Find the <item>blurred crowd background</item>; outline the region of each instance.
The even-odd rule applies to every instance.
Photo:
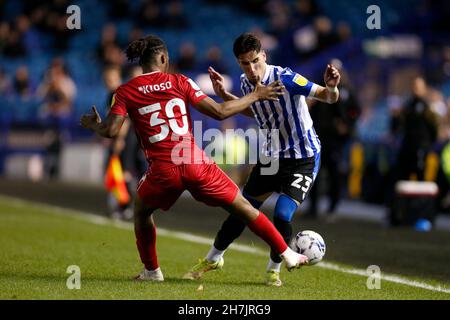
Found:
[[[79,127],[79,117],[94,105],[105,116],[112,94],[117,86],[141,72],[140,68],[125,61],[124,50],[129,42],[150,33],[157,34],[165,40],[169,48],[172,72],[180,72],[194,79],[203,89],[209,86],[205,74],[209,65],[228,76],[230,89],[239,96],[239,76],[241,72],[232,53],[232,43],[239,34],[250,31],[258,35],[268,55],[268,63],[289,67],[321,85],[326,63],[333,62],[342,72],[341,99],[335,107],[308,101],[324,151],[320,179],[312,193],[310,211],[314,215],[317,196],[328,194],[330,199],[327,211],[333,212],[342,197],[382,204],[390,203],[394,182],[399,179],[436,181],[440,189],[436,204],[440,212],[450,212],[450,151],[447,147],[450,137],[450,2],[445,0],[376,1],[381,10],[381,29],[370,30],[365,23],[370,15],[366,11],[373,1],[331,0],[253,0],[248,1],[222,0],[113,0],[109,1],[91,0],[68,1],[64,0],[0,0],[0,174],[8,176],[18,175],[14,169],[25,156],[30,179],[58,179],[61,175],[61,155],[65,146],[83,142],[99,142],[109,154],[121,154],[126,176],[137,177],[145,170],[145,162],[137,150],[134,134],[129,130],[113,142],[101,141]],[[191,109],[194,120],[203,120],[203,129],[249,128],[256,125],[252,119],[238,116],[222,123],[206,117]],[[74,4],[81,8],[81,30],[67,29],[67,7]],[[227,170],[239,184],[244,182],[248,168],[226,165]]]

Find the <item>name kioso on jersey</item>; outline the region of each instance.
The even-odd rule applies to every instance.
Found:
[[[169,81],[161,83],[160,84],[148,85],[139,86],[138,89],[141,92],[145,94],[147,94],[156,91],[161,91],[168,90],[172,88],[172,83]]]

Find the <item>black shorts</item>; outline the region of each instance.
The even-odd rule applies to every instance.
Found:
[[[256,164],[251,173],[244,187],[243,193],[251,197],[257,197],[270,192],[274,192],[283,193],[302,203],[311,189],[318,172],[320,165],[320,152],[313,157],[302,159],[280,159],[278,164],[279,166],[277,173],[272,175],[265,175],[261,174],[261,168],[267,168],[274,164],[264,165],[260,163]]]

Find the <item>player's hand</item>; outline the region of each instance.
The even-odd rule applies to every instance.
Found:
[[[285,91],[285,88],[280,80],[275,81],[266,86],[263,85],[260,81],[259,77],[258,77],[254,92],[257,94],[260,100],[268,100],[277,101],[279,100],[279,96],[283,95]]]
[[[225,93],[224,83],[224,79],[222,75],[213,68],[210,66],[208,69],[208,71],[210,78],[214,91],[217,96],[222,97]]]
[[[92,113],[90,114],[86,114],[81,116],[80,121],[80,125],[84,128],[88,129],[92,129],[96,124],[101,123],[101,118],[95,106],[93,106],[92,109]]]
[[[113,154],[118,155],[120,155],[125,148],[126,143],[124,138],[120,137],[117,137],[113,143],[113,147],[112,148]]]
[[[324,81],[327,87],[335,88],[340,82],[341,75],[340,74],[336,67],[335,68],[332,64],[328,64],[324,74]]]

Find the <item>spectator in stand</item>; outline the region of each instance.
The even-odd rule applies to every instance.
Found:
[[[142,73],[142,71],[140,67],[132,64],[124,64],[123,62],[124,56],[122,50],[118,47],[119,50],[113,50],[115,51],[114,55],[115,57],[116,63],[110,63],[105,65],[108,67],[117,67],[121,66],[121,74],[125,75],[129,75],[134,74],[134,71],[136,68],[140,70],[139,72]],[[135,26],[128,34],[128,42],[130,43],[143,37],[143,30]]]
[[[446,105],[446,110],[445,114],[444,114],[439,117],[438,138],[439,143],[447,143],[450,139],[450,96],[447,100]]]
[[[49,2],[49,7],[51,12],[61,16],[66,14],[66,10],[67,8],[70,4],[68,0],[52,0],[47,2]]]
[[[10,80],[8,76],[4,70],[3,67],[0,67],[0,96],[7,96],[11,93],[12,89],[11,81]]]
[[[315,51],[316,53],[328,48],[338,43],[339,41],[338,35],[336,33],[333,29],[332,23],[330,19],[324,16],[318,16],[314,21],[314,28],[316,32],[317,38],[317,46]]]
[[[107,108],[106,112],[107,111],[109,111],[111,102],[115,91],[121,84],[122,83],[121,70],[119,66],[109,66],[111,67],[106,67],[103,72],[103,80],[106,88],[108,92],[106,104]]]
[[[292,61],[296,58],[295,55],[295,50],[292,50],[293,46],[293,29],[291,28],[291,24],[289,7],[285,4],[276,9],[277,7],[269,3],[267,8],[271,8],[269,12],[273,12],[270,15],[270,25],[267,31],[269,35],[274,37],[278,41],[278,45],[271,55],[272,59],[272,63],[279,64],[283,64],[287,61]]]
[[[267,32],[271,35],[277,38],[281,38],[288,32],[291,25],[290,12],[289,6],[287,4],[277,1],[270,1],[267,6],[267,11],[270,16],[270,26]]]
[[[15,20],[15,26],[20,35],[20,38],[23,39],[24,46],[27,52],[31,52],[35,53],[42,49],[42,44],[39,35],[34,28],[32,28],[31,22],[29,18],[25,15],[19,15]]]
[[[46,74],[43,81],[39,87],[38,92],[45,102],[41,108],[41,116],[44,120],[48,121],[50,125],[60,129],[65,127],[72,111],[73,102],[76,92],[76,87],[74,82],[69,75],[66,69],[63,58],[57,58],[52,61],[51,65]]]
[[[438,196],[436,200],[437,208],[438,212],[447,211],[450,206],[450,96],[446,102],[446,112],[444,116],[439,117],[438,128],[438,135],[437,148],[439,151],[440,157],[440,161],[439,168],[436,179],[436,183],[438,184],[439,192]]]
[[[126,18],[129,14],[129,1],[127,0],[111,0],[107,2],[108,6],[109,4],[108,13],[111,18],[117,19],[121,19]]]
[[[397,176],[397,180],[409,180],[414,175],[417,180],[424,180],[425,163],[426,157],[431,149],[437,138],[437,116],[431,109],[430,105],[426,98],[428,89],[425,80],[421,77],[417,77],[413,80],[412,87],[412,96],[405,104],[400,115],[400,131],[403,137],[395,169]]]
[[[24,45],[23,40],[20,36],[20,34],[17,30],[13,29],[10,29],[8,34],[7,35],[5,44],[3,48],[3,54],[11,58],[17,58],[22,57],[26,55],[26,49]]]
[[[201,67],[200,70],[207,70],[210,66],[212,67],[218,72],[222,74],[229,74],[229,70],[228,66],[222,57],[222,52],[220,48],[216,46],[212,46],[207,50],[206,57],[203,62]]]
[[[427,101],[429,102],[431,110],[440,118],[446,116],[447,112],[447,107],[445,101],[444,95],[438,90],[434,88],[429,88],[427,96]]]
[[[69,41],[72,36],[75,35],[73,31],[67,28],[67,18],[65,15],[61,15],[59,16],[58,16],[55,22],[54,31],[52,32],[54,37],[54,47],[61,52],[65,52],[67,50]]]
[[[168,28],[179,29],[187,28],[189,25],[188,21],[184,12],[184,10],[182,2],[178,0],[173,0],[168,3],[166,8],[167,12],[164,18],[164,27]]]
[[[0,22],[0,52],[3,53],[5,47],[8,41],[8,39],[10,31],[10,26],[8,22],[4,21],[5,22]]]
[[[255,36],[261,40],[261,44],[262,48],[266,53],[269,57],[271,56],[278,46],[278,40],[273,36],[269,35],[269,34],[264,32],[261,28],[257,27],[253,27],[250,32],[255,35]]]
[[[63,58],[55,58],[52,62],[48,70],[45,75],[44,79],[38,89],[38,95],[42,97],[44,103],[41,107],[40,116],[48,130],[48,142],[44,162],[44,169],[47,177],[51,179],[58,177],[59,171],[59,161],[62,149],[67,133],[69,126],[70,117],[76,92],[76,88],[75,84],[67,72]]]
[[[194,71],[197,67],[196,54],[196,49],[193,43],[189,42],[185,42],[180,46],[179,53],[179,57],[176,63],[175,64],[178,71],[183,73],[188,72]]]
[[[143,37],[143,30],[137,27],[135,27],[129,32],[128,37],[128,41],[131,42]]]
[[[352,31],[350,26],[347,22],[343,21],[340,21],[337,25],[336,31],[339,42],[344,42],[348,40],[352,37]]]
[[[46,7],[33,7],[29,12],[28,16],[29,15],[31,22],[31,23],[38,31],[42,32],[46,32],[48,31],[46,22],[46,18],[48,10]],[[37,2],[29,1],[25,2],[28,4],[33,4],[31,3],[37,4]]]
[[[29,74],[28,69],[26,66],[22,65],[23,66],[18,67],[16,71],[13,83],[14,91],[14,93],[18,95],[23,98],[29,98],[32,94],[33,92],[31,82],[29,78]]]
[[[165,21],[161,11],[161,7],[156,2],[149,0],[151,1],[144,1],[141,6],[137,12],[137,17],[136,15],[135,21],[137,21],[138,26],[142,28],[155,27],[160,27],[164,26]]]
[[[344,69],[340,60],[333,59],[330,63],[336,67],[341,74],[341,81],[339,85],[340,97],[338,101],[331,105],[318,101],[311,101],[310,111],[317,133],[321,138],[321,170],[318,175],[315,185],[311,188],[310,198],[311,202],[309,210],[309,216],[313,217],[317,217],[318,209],[319,192],[323,185],[326,184],[326,194],[329,199],[328,207],[326,211],[328,215],[327,220],[331,223],[334,219],[334,214],[341,197],[341,187],[345,174],[342,163],[344,149],[354,136],[356,123],[361,111],[361,108],[351,87],[348,75]],[[326,171],[328,179],[324,181],[323,172]]]
[[[43,4],[42,7],[44,10],[44,27],[46,32],[52,36],[53,40],[53,47],[60,51],[63,52],[67,49],[69,39],[74,33],[69,30],[66,25],[67,19],[66,11],[68,6],[71,5],[65,0],[53,0],[46,4]]]
[[[339,42],[339,36],[333,29],[332,23],[330,19],[324,16],[317,16],[314,20],[312,24],[306,25],[298,29],[293,32],[293,46],[297,54],[297,58],[302,60],[307,59],[321,51]]]
[[[140,178],[147,170],[147,161],[145,155],[142,151],[133,127],[131,121],[130,124],[129,129],[125,138],[125,148],[123,152],[123,164],[125,172],[125,177],[127,185],[129,191],[137,189],[135,185]],[[142,67],[141,66],[135,66],[129,70],[128,76],[129,80],[143,74]]]
[[[318,10],[316,2],[312,0],[296,0],[294,3],[292,20],[295,28],[299,28],[313,23],[313,18],[318,15]]]
[[[132,124],[129,119],[126,119],[117,137],[110,141],[108,140],[107,162],[105,165],[105,171],[110,159],[113,155],[118,155],[122,166],[126,185],[129,194],[132,195],[137,183],[137,179],[146,171],[146,160],[136,136]],[[106,113],[109,112],[115,91],[122,83],[120,66],[106,68],[103,73],[103,79],[108,92],[108,97],[106,103]],[[120,204],[112,193],[109,193],[107,202],[109,211],[108,215],[115,219],[128,220],[133,217],[132,205],[133,200],[131,196],[127,203]],[[141,67],[133,67],[130,71],[130,77],[133,78],[143,73]]]
[[[104,66],[112,66],[123,65],[125,61],[125,57],[123,52],[120,48],[120,47],[113,45],[108,45],[105,49],[105,54],[103,64],[104,62]]]
[[[102,30],[100,45],[97,49],[97,54],[99,59],[104,65],[117,64],[121,64],[122,61],[116,58],[116,52],[118,47],[120,51],[119,44],[117,40],[117,32],[116,28],[114,24],[110,23],[105,25]]]
[[[129,129],[129,120],[125,120],[124,124],[122,127],[118,136],[111,140],[105,139],[108,146],[105,168],[105,173],[112,156],[119,156],[123,168],[123,152],[125,148],[125,137]],[[108,95],[106,103],[105,102],[106,108],[105,113],[108,113],[113,100],[115,90],[122,84],[120,67],[107,67],[103,72],[103,77],[104,83],[108,91]],[[112,192],[108,192],[108,197],[107,202],[109,213],[108,211],[109,216],[115,219],[125,219],[130,215],[130,211],[129,207],[131,203],[131,197],[129,202],[122,204],[121,205]]]

